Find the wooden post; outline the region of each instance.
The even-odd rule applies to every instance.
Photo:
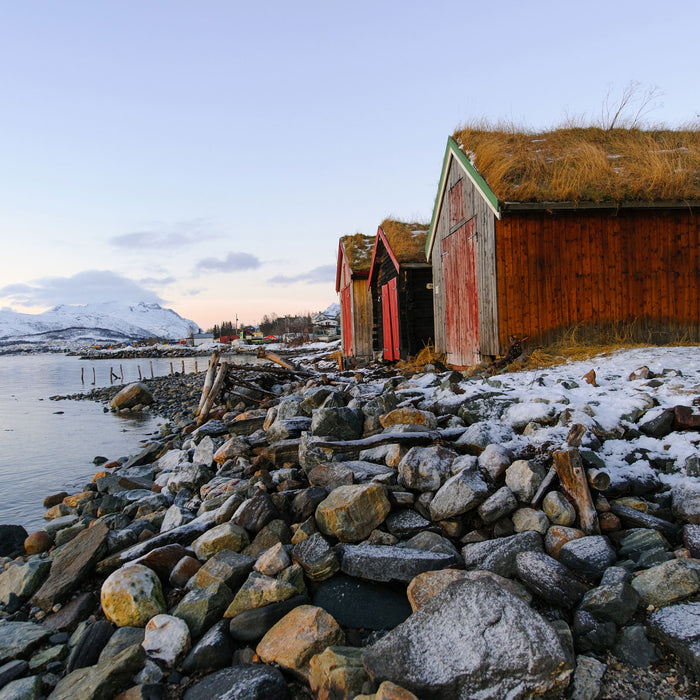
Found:
[[[120,371],[120,375],[121,381],[123,384],[124,379],[123,372],[123,368],[121,364],[119,365]]]
[[[81,383],[84,384],[84,367],[81,367]]]
[[[174,373],[173,364],[174,363],[170,362],[170,371],[171,377]]]
[[[110,384],[114,383],[113,382],[113,369],[110,365]]]
[[[197,421],[198,425],[202,425],[205,421],[218,395],[222,389],[229,367],[229,362],[222,361],[217,375],[200,413]]]
[[[155,378],[154,377],[154,373],[152,361],[149,360],[150,368],[151,379]]]
[[[210,359],[200,400],[197,410],[195,411],[195,415],[199,415],[203,407],[211,389],[214,379],[216,369],[219,359],[219,352],[214,350]]]
[[[198,373],[198,363],[196,359],[195,358],[194,365],[194,373]]]
[[[95,385],[96,383],[95,369],[93,366],[92,370],[93,374],[93,380],[92,385]]]
[[[271,361],[289,370],[293,371],[296,369],[293,365],[288,362],[284,360],[278,355],[274,353],[266,352],[264,348],[260,348],[258,351],[257,356],[260,359],[266,359]]]
[[[137,365],[138,374],[139,378],[139,382],[140,381],[142,380],[142,376],[141,372],[140,365]]]
[[[183,358],[181,366],[183,376],[185,373],[185,365],[184,360]]]

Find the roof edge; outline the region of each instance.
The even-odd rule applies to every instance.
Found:
[[[430,260],[434,241],[435,227],[440,213],[443,200],[447,174],[452,157],[456,159],[496,217],[501,219],[501,210],[498,198],[468,158],[461,150],[458,144],[452,137],[448,136],[440,179],[426,245],[426,258]]]

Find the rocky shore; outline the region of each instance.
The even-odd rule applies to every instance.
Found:
[[[16,525],[0,525],[0,698],[260,698],[347,698],[407,700],[414,698],[679,698],[700,696],[700,352],[688,347],[655,354],[651,349],[540,372],[466,376],[428,366],[408,377],[378,370],[313,373],[236,369],[233,386],[200,426],[193,419],[202,391],[203,375],[170,375],[130,387],[98,389],[85,396],[124,411],[154,410],[169,421],[159,437],[122,462],[105,455],[94,479],[79,493],[47,496],[46,528],[33,534]],[[585,493],[573,493],[558,465],[568,461],[585,477]]]

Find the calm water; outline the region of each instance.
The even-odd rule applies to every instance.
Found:
[[[141,418],[123,418],[111,413],[104,413],[102,404],[89,401],[50,401],[49,396],[72,394],[92,389],[93,367],[97,386],[109,386],[110,365],[118,375],[123,371],[125,384],[139,379],[137,365],[144,376],[150,377],[150,361],[156,376],[170,373],[170,359],[102,360],[85,360],[58,354],[39,354],[35,355],[0,356],[0,524],[21,524],[30,532],[44,526],[42,501],[45,496],[63,490],[70,492],[80,491],[98,469],[91,460],[99,454],[111,460],[138,452],[141,442],[157,431],[162,421],[153,417]],[[194,372],[194,359],[185,359],[185,372]],[[198,357],[197,361],[200,371],[206,369],[207,358]],[[181,371],[181,359],[172,361],[175,371]],[[81,370],[84,370],[85,384],[81,383]]]

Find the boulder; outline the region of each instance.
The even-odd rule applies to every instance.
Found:
[[[0,576],[0,603],[8,605],[13,595],[21,601],[28,599],[40,586],[50,570],[51,561],[34,558],[24,563],[15,563],[9,566]]]
[[[23,551],[23,544],[26,539],[28,534],[25,528],[19,525],[6,525],[0,525],[0,557],[9,556],[14,556]]]
[[[331,436],[340,440],[353,440],[362,436],[364,420],[362,414],[358,409],[345,407],[336,407],[334,408],[318,408],[313,411],[311,426],[311,433],[315,436]]]
[[[700,678],[700,602],[692,602],[683,604],[671,605],[655,612],[649,617],[648,631],[650,636],[678,655],[690,668],[694,673],[696,677]]]
[[[156,574],[150,569],[144,566],[138,564],[123,567],[110,575],[103,584],[101,590],[101,602],[103,611],[106,617],[120,627],[125,626],[144,627],[148,620],[155,615],[166,612],[166,606],[160,582]]]
[[[290,612],[270,629],[257,646],[256,651],[263,663],[274,663],[306,681],[310,674],[309,663],[312,657],[331,646],[343,645],[346,639],[339,625],[330,615],[320,608],[309,605],[302,605]]]
[[[183,670],[187,673],[217,670],[231,665],[233,650],[232,640],[228,632],[228,626],[226,620],[220,620],[211,628],[191,650],[183,662]]]
[[[506,537],[466,545],[461,552],[467,569],[482,569],[491,571],[507,578],[515,576],[516,571],[516,555],[520,552],[531,551],[542,552],[542,537],[536,532],[530,531]]]
[[[322,581],[331,577],[339,570],[340,566],[334,551],[324,537],[319,533],[315,533],[294,545],[292,552],[292,557],[303,569],[305,574],[313,581]]]
[[[400,684],[419,697],[480,698],[484,700],[553,694],[566,690],[572,670],[566,653],[554,629],[524,602],[490,580],[484,578],[474,581],[467,579],[455,581],[416,612],[405,622],[363,652],[363,662],[375,683],[387,680]]]
[[[118,410],[127,409],[139,405],[148,405],[152,404],[154,400],[152,395],[147,386],[139,381],[128,385],[118,392],[116,396],[111,400],[109,405],[111,409]]]
[[[287,684],[281,672],[274,667],[257,664],[243,664],[218,671],[206,677],[185,691],[183,700],[211,700],[215,698],[239,698],[247,700],[288,700],[290,696]]]
[[[517,460],[510,465],[506,470],[506,474],[505,478],[506,484],[511,490],[519,501],[525,503],[530,503],[544,477],[544,470],[538,465],[525,460]]]
[[[361,693],[363,686],[368,679],[367,673],[363,665],[361,648],[332,646],[311,658],[309,664],[309,681],[313,697],[319,700],[334,700],[342,698],[353,698]]]
[[[206,561],[222,550],[231,550],[235,552],[239,552],[249,544],[249,539],[247,533],[242,527],[231,522],[227,522],[216,526],[208,530],[198,537],[192,542],[191,546],[197,557],[200,561]]]
[[[553,525],[565,526],[566,527],[570,526],[576,521],[576,511],[573,505],[558,491],[552,491],[546,494],[542,502],[542,509]]]
[[[700,483],[696,480],[688,480],[681,481],[674,485],[671,491],[672,495],[672,507],[673,515],[680,521],[693,524],[700,524]]]
[[[340,486],[317,506],[315,516],[318,527],[324,534],[335,537],[342,542],[357,542],[366,538],[370,532],[383,522],[391,508],[383,486],[377,483]]]
[[[429,505],[430,516],[433,521],[445,520],[465,513],[479,505],[488,496],[489,488],[477,468],[465,468],[447,480],[437,492]]]
[[[282,580],[261,575],[256,572],[252,572],[236,594],[233,600],[223,614],[224,618],[232,618],[251,609],[259,608],[271,603],[283,601],[293,597],[299,593],[293,585]]]
[[[146,625],[144,638],[142,645],[150,658],[168,665],[173,666],[183,659],[189,650],[191,641],[188,626],[184,620],[172,615],[158,614],[151,618]]]
[[[398,468],[399,478],[399,483],[408,488],[420,491],[437,491],[450,475],[452,464],[457,457],[456,453],[440,446],[432,446],[430,447],[414,447],[409,450],[401,461]]]
[[[493,523],[514,511],[518,506],[517,500],[514,494],[507,486],[503,486],[481,503],[478,509],[478,513],[482,520],[487,524]]]
[[[217,620],[221,619],[222,615],[233,600],[233,594],[226,584],[218,582],[204,588],[195,588],[185,595],[172,612],[172,614],[186,622],[192,637],[198,637],[208,630]]]
[[[625,625],[634,616],[640,597],[636,590],[629,584],[624,582],[602,585],[587,592],[580,603],[580,609],[590,613],[600,620],[610,621],[619,626]]]
[[[642,571],[633,578],[631,585],[639,595],[641,604],[647,606],[661,607],[675,603],[696,593],[700,590],[700,572],[684,560],[680,559],[674,559]]]
[[[27,656],[50,635],[51,631],[42,626],[29,622],[0,620],[0,665],[19,658]]]
[[[562,608],[571,608],[579,602],[586,592],[586,587],[579,581],[569,569],[551,557],[541,552],[526,551],[516,554],[516,569],[518,577],[530,590],[544,600]]]
[[[559,551],[559,561],[570,568],[576,573],[594,580],[599,581],[606,569],[617,561],[616,555],[606,537],[598,535],[592,535],[572,540],[563,545]]]

